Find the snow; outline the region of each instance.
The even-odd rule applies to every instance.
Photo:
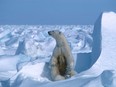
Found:
[[[12,87],[71,87],[116,87],[116,58],[115,60],[116,52],[116,35],[115,37],[116,31],[116,13],[112,12],[103,12],[99,17],[95,23],[94,28],[94,30],[92,25],[83,25],[85,26],[77,25],[61,25],[63,26],[55,25],[54,26],[48,25],[19,25],[21,26],[15,25],[1,25],[0,28],[0,49],[1,47],[0,54],[0,76],[1,86],[4,87],[8,87],[9,84]],[[47,32],[50,30],[55,30],[53,29],[58,29],[64,33],[67,39],[74,57],[75,63],[75,69],[78,73],[78,74],[72,77],[65,80],[52,82],[51,77],[50,78],[49,62],[51,55],[56,43],[54,39],[49,36]]]
[[[97,70],[99,67],[99,71],[96,71],[100,73],[105,70],[115,70],[116,68],[116,62],[115,64],[116,58],[115,60],[116,53],[115,55],[116,49],[116,45],[115,47],[116,41],[116,37],[115,39],[116,35],[115,37],[116,29],[116,25],[114,25],[114,21],[115,21],[116,24],[116,20],[114,20],[116,18],[116,14],[112,12],[108,12],[110,13],[104,13],[101,15],[102,19],[101,22],[101,26],[100,26],[101,28],[102,36],[101,40],[102,38],[101,46],[101,50],[102,50],[100,54],[99,58],[92,68],[91,69],[93,68]],[[107,26],[106,24],[107,21]],[[98,30],[98,27],[97,28]]]
[[[0,56],[0,64],[1,68],[0,66],[0,72],[4,72],[8,71],[17,70],[17,64],[20,64],[21,63],[30,61],[30,57],[20,54],[21,55],[14,55],[16,56],[10,55],[6,55]]]
[[[43,71],[46,63],[44,62],[42,62],[36,63],[31,62],[27,64],[16,74],[17,75],[11,78],[13,79],[19,75],[21,75],[20,78],[22,75],[22,78],[25,78],[29,77],[35,80],[37,80],[41,82],[47,80],[48,82],[48,78],[44,79],[46,78],[42,78],[41,74],[44,72],[48,73],[46,72],[50,73],[47,71]]]

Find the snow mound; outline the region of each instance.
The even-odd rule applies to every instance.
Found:
[[[24,66],[23,67],[16,75],[17,76],[12,77],[12,79],[13,79],[19,75],[20,75],[20,78],[24,78],[24,79],[28,77],[33,79],[34,80],[40,81],[40,82],[45,80],[47,81],[48,80],[46,76],[46,80],[45,77],[45,75],[44,77],[45,73],[47,73],[49,77],[49,69],[45,68],[47,67],[45,62],[36,63],[32,62],[30,62]]]
[[[10,71],[17,70],[18,66],[18,64],[24,63],[25,62],[29,62],[30,61],[30,57],[20,54],[21,55],[12,56],[14,55],[6,55],[0,56],[0,72],[5,72]]]
[[[102,27],[106,29],[110,29],[112,31],[116,31],[116,13],[114,12],[108,12],[107,14],[107,12],[103,14],[102,23]]]
[[[101,47],[102,50],[98,60],[97,61],[92,68],[96,68],[94,69],[98,70],[97,72],[101,73],[102,71],[107,70],[116,70],[116,62],[115,64],[116,58],[115,60],[116,52],[115,54],[116,50],[116,44],[115,46],[116,42],[116,37],[115,39],[116,35],[115,37],[116,31],[116,25],[114,25],[114,20],[116,24],[116,18],[115,20],[116,16],[116,13],[110,12],[106,13],[108,12],[104,13],[101,15],[101,19],[102,17],[100,24],[102,26],[98,27],[97,28],[97,29],[101,29],[102,39],[101,45],[102,49]],[[97,69],[99,68],[99,70]]]

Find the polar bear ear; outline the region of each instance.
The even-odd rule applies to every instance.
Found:
[[[59,31],[59,34],[61,34],[61,31]]]

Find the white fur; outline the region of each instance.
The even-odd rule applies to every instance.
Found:
[[[49,31],[49,33],[56,41],[56,47],[54,49],[50,63],[51,69],[51,76],[54,81],[58,80],[62,80],[66,78],[67,77],[64,77],[68,75],[70,75],[70,77],[76,74],[76,72],[74,70],[74,61],[70,48],[66,39],[63,33],[57,30],[53,30],[55,31]],[[67,71],[66,75],[64,76],[62,76],[60,75],[58,70],[57,63],[57,59],[59,55],[64,56],[65,56],[67,65]]]

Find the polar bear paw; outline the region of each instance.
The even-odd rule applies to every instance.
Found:
[[[66,79],[71,77],[77,74],[77,72],[73,70],[70,70],[66,72],[66,76],[65,77]]]
[[[54,78],[54,81],[66,80],[64,79],[66,78],[60,75],[58,75]]]

